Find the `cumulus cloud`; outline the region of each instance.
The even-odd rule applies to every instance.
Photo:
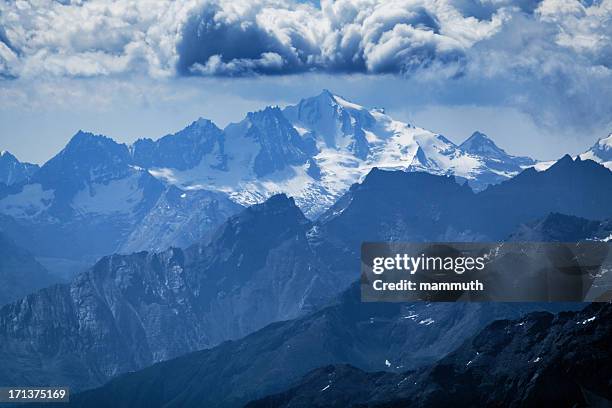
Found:
[[[251,1],[238,5],[234,2],[205,3],[195,10],[184,25],[178,45],[178,72],[184,74],[229,75],[293,73],[310,71],[384,73],[411,73],[423,69],[450,67],[453,74],[460,74],[466,64],[465,52],[476,42],[493,34],[501,25],[501,18],[496,15],[485,21],[462,15],[460,11],[446,2],[405,0],[396,1],[338,0],[321,2],[320,8],[311,4],[273,1]]]
[[[612,0],[322,0],[318,1],[280,0],[187,0],[179,2],[167,0],[18,0],[0,3],[0,79],[22,78],[105,77],[143,76],[157,79],[190,76],[222,77],[290,75],[313,72],[332,74],[397,75],[401,78],[415,78],[436,85],[452,82],[485,84],[505,102],[538,116],[540,121],[553,123],[610,121],[612,108]]]
[[[23,76],[102,76],[129,73],[144,73],[153,77],[183,75],[228,76],[290,74],[304,72],[343,72],[415,74],[434,70],[449,78],[464,75],[489,52],[516,60],[524,67],[531,62],[540,64],[531,52],[541,52],[548,56],[559,55],[589,59],[588,64],[610,68],[612,57],[610,49],[612,6],[610,0],[593,1],[563,0],[321,0],[319,4],[289,0],[189,0],[181,2],[147,0],[29,1],[19,0],[0,4],[0,74]],[[502,42],[508,40],[508,32],[520,36],[526,47],[508,47]],[[503,64],[491,68],[505,68]]]

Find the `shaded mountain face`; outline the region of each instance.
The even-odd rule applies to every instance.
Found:
[[[326,233],[350,242],[350,246],[358,251],[362,241],[412,241],[421,242],[431,240],[474,240],[480,236],[472,224],[474,219],[480,214],[474,207],[477,197],[468,186],[458,184],[453,177],[438,176],[420,172],[411,173],[373,169],[361,184],[356,184],[329,210],[321,217],[320,222],[325,229]]]
[[[130,167],[131,159],[127,145],[117,143],[112,139],[99,135],[95,135],[87,132],[79,131],[72,138],[63,150],[43,165],[33,181],[40,184],[43,190],[53,189],[57,201],[53,203],[58,207],[66,204],[63,200],[70,200],[74,194],[83,188],[95,184],[105,184],[111,181],[127,177],[130,173]]]
[[[243,207],[231,200],[224,194],[203,190],[196,190],[184,191],[172,186],[164,191],[150,210],[135,226],[118,251],[122,253],[129,253],[147,250],[162,251],[171,247],[185,248],[196,242],[209,240],[216,228],[233,215],[241,211]]]
[[[556,315],[542,312],[530,314],[517,320],[500,320],[492,323],[445,358],[428,368],[400,373],[366,372],[355,367],[344,365],[324,367],[311,372],[289,390],[248,404],[249,408],[266,407],[393,407],[416,406],[420,407],[457,406],[609,406],[612,401],[611,383],[612,367],[609,345],[612,340],[612,307],[608,304],[593,304],[578,312],[564,312]]]
[[[541,219],[524,224],[519,227],[516,232],[510,235],[508,241],[523,242],[575,242],[585,240],[602,240],[607,241],[611,239],[612,231],[612,224],[611,220],[599,221],[590,220],[583,218],[556,213],[552,213]]]
[[[212,346],[225,340],[241,337],[274,321],[291,319],[315,309],[348,284],[347,271],[329,270],[315,253],[306,236],[311,224],[287,196],[274,196],[263,204],[251,207],[226,222],[208,245],[196,245],[185,250],[172,249],[159,253],[142,252],[130,255],[115,255],[104,258],[89,270],[77,276],[70,285],[60,285],[37,292],[0,309],[0,384],[68,384],[75,389],[91,387],[123,372],[130,371],[195,350]]]
[[[11,185],[27,181],[39,168],[39,166],[34,164],[24,162],[20,162],[17,158],[7,151],[2,151],[0,154],[0,183]]]
[[[460,186],[452,178],[420,173],[392,172],[375,169],[360,184],[356,184],[329,210],[319,220],[327,235],[342,237],[348,247],[358,250],[361,241],[493,241],[504,240],[521,225],[555,212],[594,219],[606,219],[612,216],[612,172],[593,161],[573,160],[567,156],[545,171],[526,170],[515,178],[475,194],[466,186]],[[592,238],[597,238],[600,234],[594,230]]]
[[[606,219],[610,217],[610,203],[612,199],[612,172],[592,160],[573,159],[567,155],[545,171],[539,172],[533,169],[526,170],[518,176],[499,185],[489,187],[479,195],[482,214],[491,214],[495,221],[490,223],[485,230],[492,235],[497,230],[504,231],[506,235],[511,230],[516,228],[519,223],[539,218],[551,212],[557,212],[592,219]]]
[[[40,183],[22,185],[15,193],[0,200],[0,227],[20,245],[32,251],[36,256],[54,258],[65,258],[92,262],[101,256],[116,252],[128,234],[153,207],[164,190],[164,185],[144,171],[135,169],[126,169],[121,178],[85,184],[75,192],[76,184],[58,185],[57,189],[43,187]]]
[[[186,170],[194,167],[199,164],[205,155],[215,153],[222,156],[224,143],[222,131],[215,124],[208,120],[200,118],[182,130],[174,134],[165,136],[155,141],[151,139],[138,139],[131,148],[131,152],[134,164],[144,168],[160,167],[165,168],[174,168],[180,170]]]
[[[388,303],[360,303],[359,289],[356,283],[333,304],[301,319],[273,324],[242,339],[188,355],[119,377],[102,387],[71,398],[73,406],[93,407],[100,406],[189,406],[228,407],[241,406],[248,401],[285,388],[296,382],[310,370],[330,364],[349,363],[364,370],[385,370],[398,373],[437,361],[440,357],[460,346],[464,340],[493,320],[506,317],[519,317],[522,313],[547,307],[555,309],[563,308],[558,304],[513,304],[493,303],[489,304],[429,303],[396,304]]]
[[[242,208],[224,194],[205,190],[183,191],[173,186],[166,186],[144,169],[135,165],[129,148],[103,136],[79,132],[72,139],[65,149],[43,166],[27,183],[8,187],[0,192],[0,227],[20,245],[31,250],[36,256],[59,260],[66,259],[92,263],[100,257],[119,251],[162,250],[172,246],[188,246],[207,237],[224,221]],[[197,146],[206,146],[208,133],[215,135],[215,127],[209,122],[193,124],[186,134],[169,136],[157,142],[161,146],[151,160],[169,160],[168,155],[185,162],[194,162],[190,155],[174,156],[180,150],[198,156]]]
[[[49,286],[60,280],[54,277],[39,263],[34,258],[29,252],[19,247],[2,233],[0,231],[0,306],[21,298],[28,294],[44,287]]]

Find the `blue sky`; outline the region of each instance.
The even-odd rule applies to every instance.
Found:
[[[582,151],[612,131],[612,1],[408,0],[350,0],[299,2],[284,0],[152,2],[92,0],[88,1],[50,1],[3,2],[0,6],[0,149],[10,150],[21,159],[42,163],[58,151],[79,128],[107,135],[126,143],[141,137],[158,137],[177,130],[199,117],[209,118],[222,126],[268,104],[286,105],[328,89],[363,105],[385,107],[392,116],[441,133],[458,143],[478,129],[488,134],[510,152],[548,159]]]

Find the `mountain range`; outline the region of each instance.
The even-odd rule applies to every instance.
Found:
[[[78,389],[97,385],[120,373],[133,370],[192,351],[213,346],[225,340],[239,338],[272,322],[294,318],[317,309],[353,280],[351,271],[329,268],[317,251],[321,240],[311,240],[308,235],[313,225],[296,206],[292,198],[277,194],[261,204],[252,206],[226,221],[213,236],[208,244],[197,244],[186,249],[173,248],[162,252],[141,252],[129,255],[114,255],[102,258],[90,269],[78,275],[71,283],[51,286],[0,309],[0,355],[3,361],[0,371],[0,384],[30,383],[62,383]]]
[[[499,318],[517,318],[532,310],[559,310],[580,308],[580,304],[548,304],[526,303],[522,304],[488,303],[361,303],[359,296],[359,288],[356,283],[330,305],[300,319],[273,324],[240,340],[224,343],[214,348],[193,353],[118,377],[102,387],[84,393],[74,399],[72,406],[115,406],[119,407],[140,406],[190,406],[229,407],[242,406],[250,400],[283,390],[297,382],[311,370],[331,364],[350,364],[366,371],[382,371],[401,373],[434,363],[441,357],[451,352],[489,323]]]
[[[583,304],[459,304],[455,303],[369,304],[359,302],[360,245],[365,241],[571,241],[612,239],[612,177],[608,156],[609,138],[600,140],[587,153],[549,163],[509,155],[479,131],[458,146],[440,135],[392,119],[382,109],[367,109],[326,91],[286,108],[271,107],[247,114],[244,120],[222,129],[202,118],[180,131],[157,140],[142,139],[129,146],[100,135],[79,131],[61,152],[39,168],[26,167],[4,152],[13,172],[0,174],[7,182],[0,185],[0,250],[6,255],[0,265],[0,305],[0,371],[0,385],[69,385],[74,393],[105,385],[75,397],[73,406],[144,406],[162,402],[170,406],[236,406],[255,400],[256,406],[287,406],[320,402],[314,393],[324,376],[338,377],[338,388],[352,378],[386,387],[409,376],[430,391],[421,397],[411,385],[385,398],[368,387],[347,404],[389,403],[407,400],[426,406],[449,366],[464,364],[462,352],[480,331],[500,337],[488,324],[500,319],[516,319],[533,310],[579,310]],[[520,349],[534,342],[519,333],[494,373],[504,379],[503,362],[513,360]],[[532,327],[558,329],[550,321],[575,317],[536,315]],[[69,261],[81,270],[66,283],[53,284],[66,278]],[[583,385],[600,397],[599,384],[590,379]],[[527,334],[543,339],[547,332],[534,330]],[[484,374],[469,371],[480,382]],[[371,371],[387,371],[374,379]],[[460,389],[452,397],[466,398]],[[490,347],[498,351],[505,342]],[[532,393],[519,401],[531,401]]]
[[[0,211],[0,229],[19,245],[31,251],[52,270],[64,260],[91,263],[105,255],[146,250],[162,250],[170,246],[185,247],[206,238],[226,219],[246,206],[261,202],[279,192],[292,197],[307,217],[315,219],[325,212],[355,183],[361,181],[372,168],[427,172],[431,174],[450,175],[465,181],[477,191],[510,178],[531,167],[544,168],[550,164],[540,164],[529,158],[509,155],[484,134],[477,132],[458,146],[443,136],[393,119],[381,109],[368,109],[325,90],[319,95],[284,108],[270,107],[246,115],[245,119],[221,129],[209,120],[199,119],[180,131],[155,140],[141,139],[128,146],[103,136],[79,131],[61,152],[40,167],[18,162],[10,153],[3,153],[0,165]],[[609,164],[609,138],[601,140],[581,157]]]
[[[504,240],[536,219],[557,212],[592,218],[611,218],[612,212],[612,173],[595,162],[566,158],[543,172],[531,171],[478,193],[448,177],[419,172],[390,171],[374,169],[315,222],[306,218],[293,199],[281,194],[246,209],[224,222],[206,242],[183,249],[174,248],[161,252],[142,252],[104,257],[89,270],[80,274],[68,285],[58,285],[35,293],[0,309],[0,382],[4,384],[32,384],[62,382],[78,390],[98,385],[119,374],[143,368],[153,363],[245,336],[275,321],[298,318],[319,309],[359,277],[359,249],[362,241]],[[475,308],[473,312],[461,312],[471,323],[464,321],[454,328],[461,321],[453,311],[460,306],[450,305],[437,319],[450,319],[444,329],[455,334],[437,348],[433,346],[430,356],[437,356],[476,329],[476,325],[514,313],[504,308]],[[508,209],[506,204],[523,200],[520,211]],[[533,200],[524,200],[524,190],[516,186],[528,186]],[[405,358],[403,365],[416,364],[416,359]],[[421,343],[423,350],[432,341],[429,337]],[[503,211],[509,214],[501,223]]]

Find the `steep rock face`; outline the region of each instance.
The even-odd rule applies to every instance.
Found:
[[[612,400],[611,384],[612,372],[612,358],[608,346],[612,338],[612,307],[608,304],[594,304],[579,312],[566,312],[555,315],[548,313],[534,313],[517,320],[505,320],[495,321],[451,354],[429,368],[403,373],[368,373],[351,366],[328,366],[311,372],[299,383],[287,391],[247,404],[249,408],[266,407],[354,407],[358,406],[387,407],[415,406],[419,407],[462,406],[608,406]]]
[[[442,356],[460,346],[463,341],[492,321],[505,316],[519,317],[523,313],[543,307],[559,308],[559,305],[525,304],[502,304],[414,303],[410,304],[360,303],[358,285],[354,285],[333,304],[301,319],[273,324],[242,339],[188,355],[119,377],[100,388],[83,393],[73,399],[73,406],[146,406],[150,405],[227,407],[242,406],[246,401],[285,389],[311,370],[329,364],[350,363],[364,370],[386,370],[397,373],[435,362]]]
[[[368,141],[365,132],[373,127],[376,120],[368,110],[358,105],[350,103],[339,96],[333,94],[328,90],[324,90],[321,94],[315,97],[303,99],[296,105],[285,108],[282,113],[300,129],[307,129],[320,144],[328,148],[338,149],[345,148],[359,159],[365,160],[370,152]]]
[[[195,242],[204,241],[210,238],[218,226],[244,208],[232,201],[224,194],[202,190],[184,191],[172,186],[166,189],[152,208],[138,223],[131,232],[119,250],[122,254],[141,251],[162,251],[170,247],[179,247],[186,248]]]
[[[53,189],[55,198],[54,204],[59,212],[79,190],[94,183],[100,183],[104,184],[110,181],[125,178],[130,172],[131,159],[127,145],[117,143],[111,139],[100,135],[94,135],[88,132],[78,131],[63,150],[42,166],[33,181],[40,184],[44,190]]]
[[[39,166],[31,163],[21,162],[8,151],[2,151],[0,154],[0,183],[11,185],[26,181],[33,176],[33,175],[39,168]]]
[[[21,298],[28,294],[46,286],[56,283],[59,279],[55,278],[39,263],[34,258],[29,252],[17,246],[9,239],[4,234],[0,232],[0,306]]]
[[[297,131],[285,118],[279,108],[266,108],[265,110],[247,114],[248,128],[244,137],[254,140],[261,148],[253,160],[253,171],[259,178],[292,165],[303,165],[310,156],[314,153],[316,148],[313,140],[301,138]]]
[[[161,253],[142,252],[130,255],[115,255],[103,258],[91,269],[77,276],[70,285],[60,285],[43,290],[0,309],[0,353],[3,363],[0,373],[0,382],[4,384],[52,384],[60,380],[76,389],[94,386],[120,373],[137,369],[187,352],[212,346],[224,340],[241,337],[273,321],[291,319],[315,309],[346,284],[347,278],[339,271],[330,272],[314,253],[306,235],[311,224],[287,196],[274,196],[265,203],[249,208],[226,222],[208,245],[196,245],[185,250],[171,249]]]
[[[65,258],[92,262],[99,257],[115,252],[128,231],[148,212],[164,189],[162,183],[142,169],[132,166],[128,147],[105,137],[79,131],[62,151],[44,165],[27,183],[14,187],[11,192],[0,200],[0,211],[4,216],[0,221],[0,226],[19,245],[30,250],[37,256],[53,258]]]
[[[199,164],[205,155],[215,152],[222,156],[224,143],[222,131],[213,123],[209,120],[200,118],[179,132],[165,136],[155,141],[148,139],[138,139],[131,148],[134,164],[144,168],[152,168],[157,167],[184,170],[192,168]]]

